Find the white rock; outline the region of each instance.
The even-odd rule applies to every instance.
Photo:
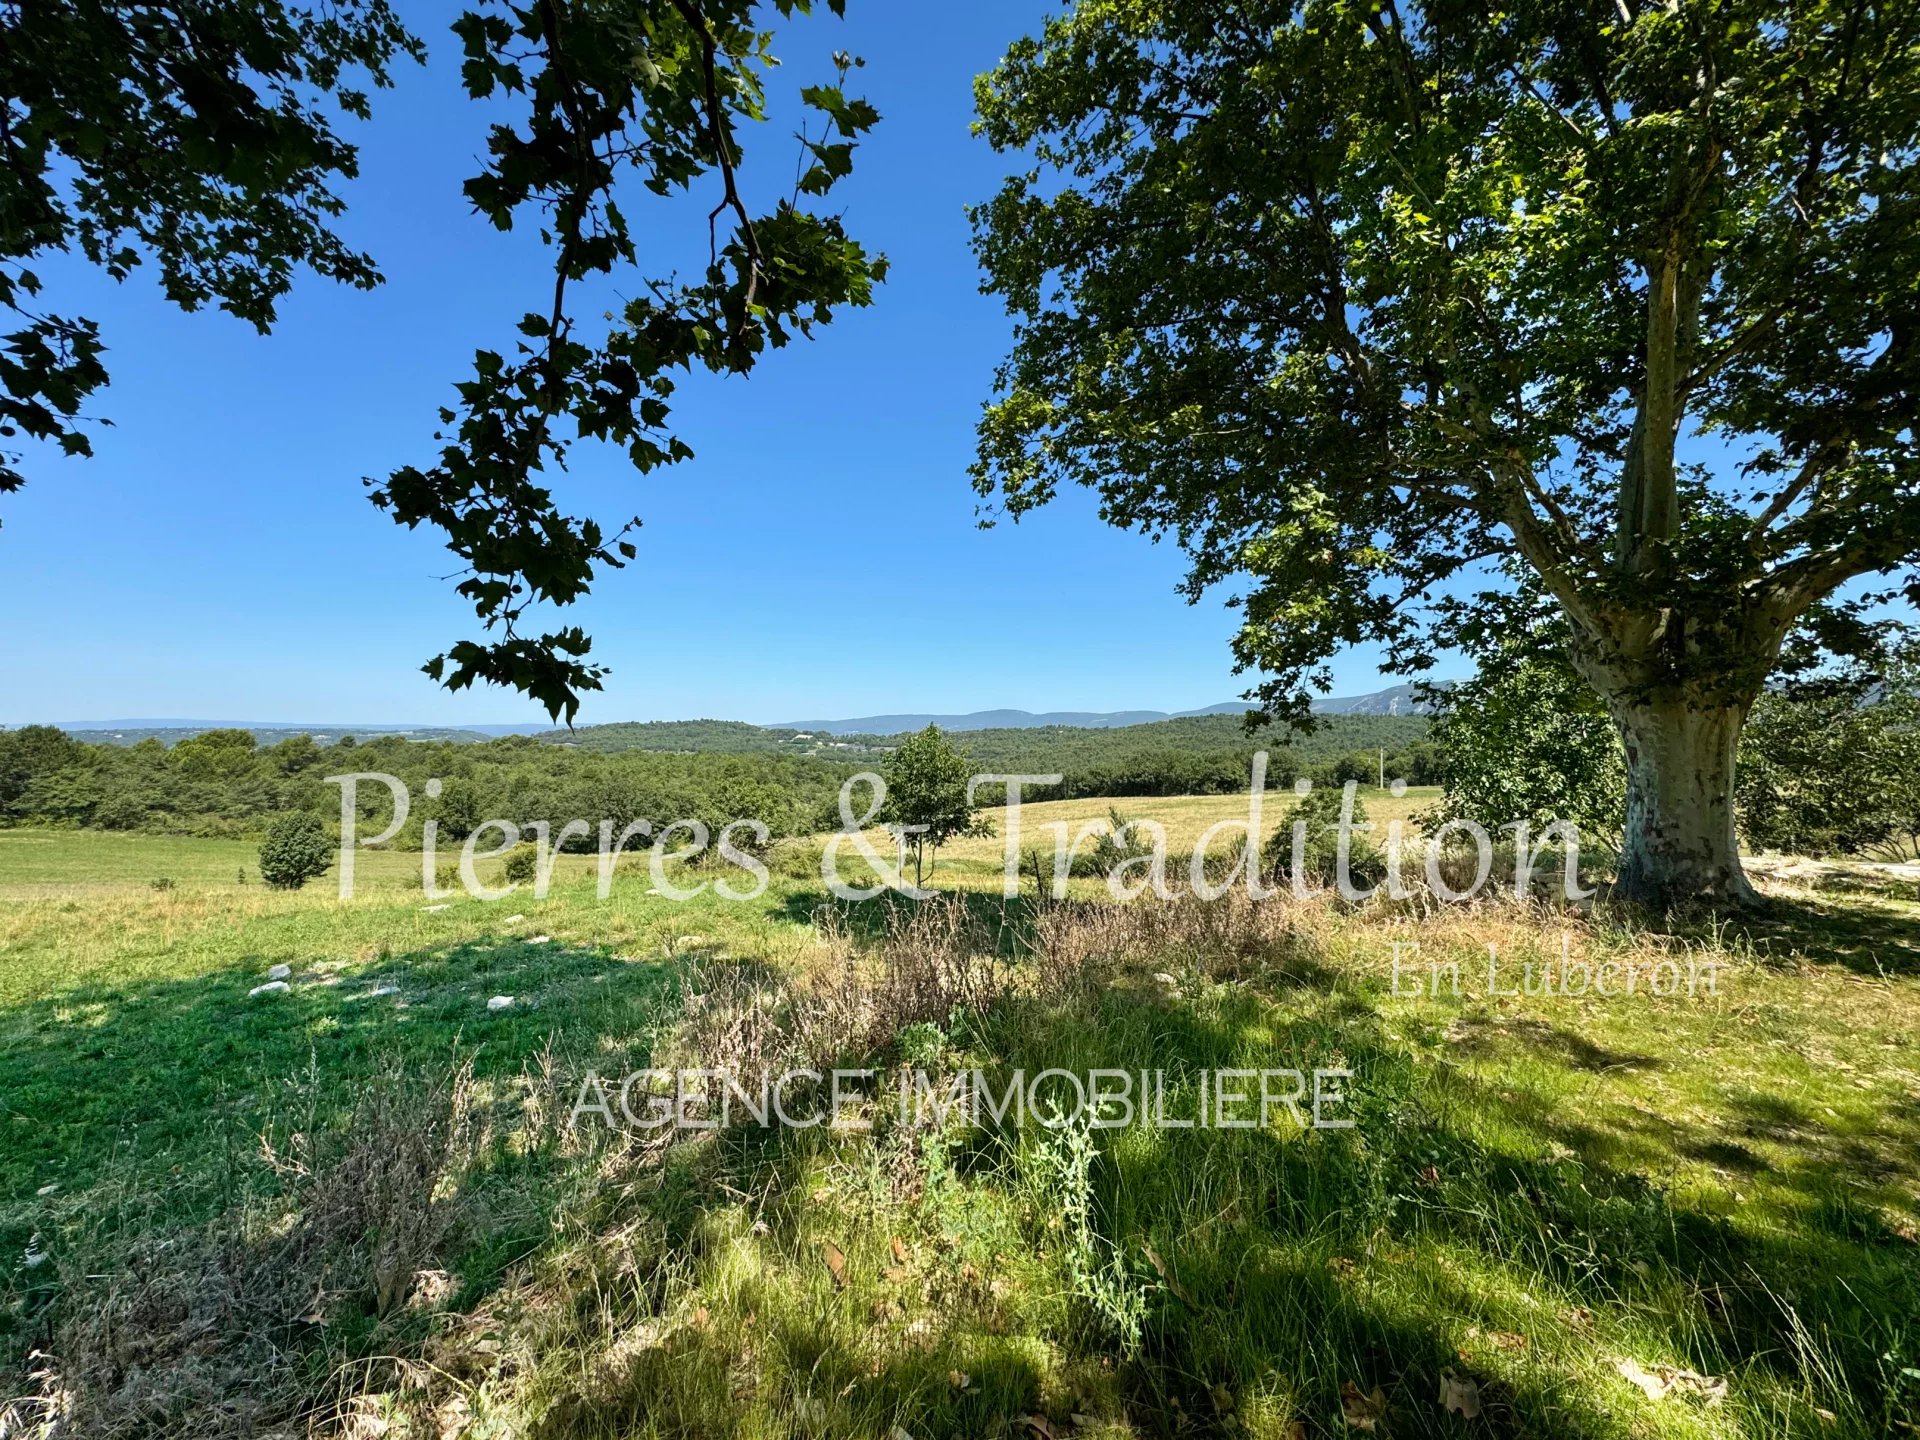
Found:
[[[504,995],[497,995],[487,1000],[487,1009],[491,1012],[503,1011],[513,1006],[515,997]]]
[[[23,1267],[29,1269],[36,1268],[44,1264],[48,1258],[47,1253],[30,1247],[23,1256]]]
[[[288,980],[292,974],[290,965],[283,963],[272,966],[266,973],[266,978],[270,981]]]
[[[60,1188],[59,1182],[54,1182],[43,1186],[38,1189],[36,1193],[37,1197],[44,1197],[49,1196],[57,1192]]]
[[[369,992],[369,998],[375,998],[398,994],[400,988],[396,985],[382,985],[376,987]]]
[[[549,943],[551,937],[543,934],[530,937],[525,941],[526,944],[533,945],[537,945]]]
[[[437,913],[445,911],[450,908],[449,903],[440,903],[421,907],[421,913]]]
[[[522,914],[514,914],[506,918],[502,923],[510,925],[523,922],[526,917]]]
[[[274,994],[289,993],[290,985],[284,981],[272,981],[252,988],[249,992],[249,999],[266,994]]]
[[[1177,977],[1168,972],[1156,972],[1152,978],[1158,983],[1169,988],[1177,988],[1179,983]]]

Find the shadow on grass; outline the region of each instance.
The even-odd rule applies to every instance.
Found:
[[[1155,1435],[1263,1433],[1245,1419],[1262,1406],[1319,1434],[1337,1434],[1342,1382],[1385,1391],[1392,1435],[1470,1433],[1433,1398],[1447,1370],[1477,1378],[1485,1414],[1473,1433],[1586,1440],[1646,1433],[1638,1397],[1608,1376],[1612,1357],[1674,1362],[1737,1382],[1727,1407],[1749,1434],[1880,1435],[1915,1415],[1902,1371],[1920,1365],[1920,1271],[1913,1247],[1853,1195],[1853,1179],[1899,1150],[1920,1157],[1920,1121],[1894,1116],[1878,1147],[1820,1126],[1800,1105],[1767,1094],[1735,1095],[1718,1121],[1649,1114],[1624,1127],[1411,1052],[1371,1006],[1302,955],[1276,954],[1188,995],[1131,974],[1055,1001],[1014,995],[978,1022],[994,1070],[1164,1070],[1173,1114],[1189,1113],[1204,1072],[1235,1068],[1339,1066],[1355,1072],[1352,1131],[1123,1130],[1102,1134],[1089,1197],[1094,1225],[1144,1312],[1132,1337],[1075,1279],[1061,1249],[1061,1196],[1033,1206],[1025,1238],[1054,1270],[1056,1310],[1024,1310],[978,1283],[941,1293],[918,1333],[873,1309],[872,1293],[811,1270],[740,1278],[752,1331],[684,1324],[660,1343],[626,1348],[620,1371],[560,1396],[534,1433],[549,1438],[730,1433],[769,1403],[801,1433],[887,1434],[895,1423],[924,1438],[1018,1432],[1032,1413],[1065,1434],[1072,1411],[1049,1361],[1055,1351],[1136,1430]],[[506,941],[419,952],[329,976],[297,978],[292,994],[245,999],[257,975],[238,969],[191,982],[78,991],[0,1016],[0,1093],[29,1123],[1,1119],[33,1147],[10,1158],[8,1199],[49,1178],[80,1192],[119,1139],[159,1167],[221,1168],[209,1136],[246,1136],[271,1116],[258,1097],[308,1061],[337,1086],[396,1050],[442,1059],[456,1042],[478,1047],[481,1076],[517,1075],[553,1039],[564,1058],[610,1070],[603,1043],[643,1040],[673,990],[674,971],[590,951]],[[714,1139],[715,1169],[672,1168],[647,1193],[608,1192],[592,1223],[615,1233],[644,1207],[659,1239],[627,1275],[632,1315],[645,1316],[718,1249],[704,1222],[742,1202],[797,1254],[816,1208],[805,1165],[821,1137],[731,1132]],[[1759,1159],[1735,1137],[1794,1146],[1803,1160],[1772,1175],[1790,1210],[1738,1223],[1667,1182],[1681,1156]],[[1659,1063],[1531,1020],[1479,1038],[1587,1077]],[[1017,1188],[1045,1134],[1009,1127],[971,1131],[951,1157],[965,1187]],[[1025,904],[974,894],[964,902],[1009,954],[1022,954],[1032,917]],[[893,899],[849,916],[857,938],[884,936],[907,901]],[[781,1394],[763,1393],[755,1357],[779,1356]],[[1490,1335],[1517,1335],[1529,1359],[1502,1358]],[[812,921],[823,896],[790,899],[789,918]],[[489,1014],[486,997],[504,992],[516,1006]]]
[[[118,985],[91,984],[0,1012],[0,1217],[49,1184],[68,1196],[83,1192],[104,1169],[132,1165],[178,1181],[194,1172],[217,1171],[273,1120],[286,1083],[311,1074],[344,1103],[381,1060],[398,1056],[445,1061],[457,1047],[474,1054],[480,1079],[517,1074],[549,1046],[598,1048],[606,1037],[643,1037],[674,988],[675,966],[620,959],[601,950],[503,939],[436,947],[360,964],[296,972],[287,992],[248,996],[266,968],[241,965],[188,979]],[[490,998],[513,996],[512,1006],[490,1012]],[[0,1219],[0,1254],[12,1238]]]
[[[1763,957],[1785,961],[1798,958],[1814,964],[1835,965],[1868,976],[1920,976],[1920,910],[1873,899],[1777,898],[1770,899],[1762,911],[1730,921],[1724,938],[1743,938]]]

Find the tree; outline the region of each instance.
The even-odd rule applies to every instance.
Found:
[[[775,63],[764,21],[812,12],[814,0],[490,0],[456,19],[465,91],[498,113],[501,92],[523,103],[519,117],[490,126],[485,167],[463,187],[476,209],[500,230],[531,217],[552,254],[552,304],[522,319],[512,352],[480,350],[455,403],[440,411],[442,448],[429,466],[400,465],[369,494],[398,524],[439,528],[462,565],[457,586],[491,638],[459,641],[423,668],[453,690],[485,681],[518,688],[569,721],[602,674],[579,627],[523,634],[532,607],[576,601],[602,570],[637,558],[628,534],[564,512],[546,480],[578,438],[617,444],[643,472],[692,454],[668,426],[675,368],[746,374],[763,353],[830,321],[838,306],[867,304],[886,267],[813,206],[851,169],[852,149],[878,113],[842,89],[853,59],[837,56],[839,82],[801,90],[822,128],[806,133],[790,193],[756,215],[745,197],[740,129],[766,118],[765,74]],[[357,151],[333,129],[335,117],[369,118],[367,87],[387,87],[394,61],[426,53],[385,0],[219,0],[159,7],[126,0],[42,0],[0,5],[0,303],[25,323],[0,339],[0,442],[22,435],[82,456],[92,451],[80,408],[108,381],[98,323],[38,309],[42,280],[28,267],[44,256],[74,250],[118,280],[151,261],[170,300],[189,310],[214,303],[265,332],[300,268],[364,289],[381,282],[374,260],[349,248],[330,227],[345,207],[333,186],[356,175]],[[689,281],[643,275],[634,236],[635,189],[663,200],[717,176],[705,271]],[[611,275],[632,298],[603,323],[575,320],[584,281]],[[0,452],[0,493],[22,485],[24,456]]]
[[[1515,602],[1503,561],[1533,574],[1566,619],[1570,658],[1622,737],[1628,778],[1617,893],[1650,903],[1749,901],[1734,836],[1734,759],[1743,720],[1795,627],[1842,648],[1862,640],[1865,607],[1897,590],[1920,598],[1920,493],[1915,460],[1920,252],[1920,49],[1915,18],[1858,0],[1504,7],[1341,0],[1307,4],[1081,0],[978,82],[984,135],[1035,162],[974,213],[978,254],[1018,325],[981,427],[976,486],[1015,517],[1071,482],[1096,488],[1110,521],[1177,537],[1190,555],[1189,597],[1234,577],[1246,583],[1235,658],[1274,677],[1258,691],[1269,708],[1297,716],[1339,646],[1382,642],[1400,673],[1420,673],[1469,618]]]
[[[991,833],[991,823],[981,816],[967,793],[974,766],[968,750],[955,747],[937,725],[931,725],[906,737],[880,764],[887,789],[880,820],[903,832],[914,853],[916,890],[924,876],[923,863],[950,839]]]
[[[1268,872],[1304,890],[1316,885],[1337,886],[1343,879],[1351,886],[1363,888],[1380,882],[1386,875],[1386,857],[1372,838],[1366,806],[1357,789],[1348,813],[1343,783],[1317,786],[1287,808],[1265,845],[1264,864]],[[1346,867],[1343,875],[1340,856],[1343,814],[1346,819]],[[1298,871],[1295,864],[1295,828],[1302,827]]]
[[[1536,610],[1537,622],[1521,629],[1474,637],[1479,668],[1471,679],[1450,685],[1425,687],[1433,713],[1432,736],[1440,757],[1443,795],[1432,816],[1435,821],[1472,820],[1491,831],[1523,821],[1536,838],[1555,820],[1573,823],[1584,837],[1596,836],[1618,845],[1625,792],[1625,770],[1620,739],[1603,704],[1567,659],[1565,620]]]
[[[322,822],[308,814],[297,812],[281,816],[272,823],[259,850],[258,863],[262,881],[272,888],[299,889],[310,879],[323,875],[330,868],[333,848]]]
[[[1738,795],[1742,830],[1751,845],[1802,854],[1881,853],[1897,859],[1920,858],[1920,675],[1910,653],[1880,673],[1859,667],[1794,680],[1770,689],[1759,698],[1743,737]]]
[[[171,753],[174,761],[186,774],[200,778],[228,777],[239,773],[251,766],[257,747],[254,735],[248,730],[233,728],[216,728],[191,736],[174,746]]]
[[[63,731],[49,725],[28,725],[15,730],[0,730],[0,814],[11,814],[33,780],[68,766],[82,763],[87,754],[86,748]]]

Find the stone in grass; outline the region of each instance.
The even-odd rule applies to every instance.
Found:
[[[529,945],[541,945],[549,943],[551,938],[550,936],[542,934],[529,937],[523,942]]]
[[[288,980],[292,974],[290,965],[283,963],[272,966],[265,974],[268,981],[277,981]]]
[[[421,913],[438,913],[443,912],[450,908],[449,903],[438,903],[440,904],[429,905],[421,907]]]
[[[369,993],[369,998],[376,998],[398,994],[399,986],[388,984],[374,987]]]
[[[489,1012],[497,1012],[511,1008],[515,1002],[514,996],[497,995],[487,1000],[487,1008]]]
[[[505,920],[501,923],[509,925],[520,923],[525,920],[524,914],[515,914],[505,918]]]
[[[285,980],[277,980],[265,983],[252,988],[248,993],[249,999],[264,995],[289,993],[291,987]]]

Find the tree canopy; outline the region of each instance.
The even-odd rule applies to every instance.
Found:
[[[878,113],[843,89],[853,58],[837,57],[838,78],[800,91],[819,128],[800,133],[803,164],[769,207],[749,202],[741,132],[768,116],[765,74],[776,62],[766,21],[811,13],[815,0],[487,1],[454,21],[468,95],[525,102],[517,118],[490,126],[485,167],[463,187],[478,213],[501,230],[531,222],[552,254],[552,304],[523,318],[512,346],[483,350],[440,418],[442,446],[432,465],[403,465],[369,485],[372,500],[402,525],[436,527],[463,565],[457,583],[487,638],[458,641],[424,668],[454,690],[483,680],[517,688],[569,720],[602,675],[578,626],[527,634],[533,607],[577,600],[601,570],[636,558],[629,530],[567,514],[549,486],[575,439],[614,443],[643,471],[691,455],[669,426],[675,369],[739,373],[848,305],[865,305],[886,269],[820,207]],[[357,174],[357,151],[334,124],[371,115],[367,89],[390,85],[395,61],[425,53],[385,0],[222,0],[182,7],[56,0],[0,6],[0,303],[24,323],[0,339],[0,442],[20,436],[91,454],[82,406],[108,382],[98,322],[40,308],[39,258],[73,250],[119,280],[151,261],[170,300],[190,310],[213,303],[266,331],[300,269],[366,289],[382,281],[373,259],[348,247],[330,227],[345,207],[336,187]],[[631,217],[639,195],[661,199],[709,183],[718,199],[706,221],[709,262],[694,279],[648,275]],[[583,281],[617,273],[633,298],[603,324],[575,315]],[[0,452],[0,492],[23,484],[23,454]]]
[[[1382,641],[1403,674],[1427,668],[1475,610],[1508,604],[1512,562],[1531,572],[1567,617],[1570,653],[1629,741],[1629,878],[1657,879],[1639,840],[1701,849],[1701,884],[1738,892],[1729,794],[1737,725],[1796,623],[1845,649],[1871,640],[1863,616],[1892,592],[1920,598],[1920,476],[1915,463],[1920,14],[1871,2],[1531,5],[1081,0],[979,81],[980,126],[991,143],[1034,160],[975,212],[978,254],[1018,328],[981,427],[977,487],[1014,516],[1076,482],[1096,489],[1108,520],[1177,538],[1191,557],[1189,592],[1243,581],[1237,660],[1269,675],[1264,700],[1296,714],[1339,646]]]

